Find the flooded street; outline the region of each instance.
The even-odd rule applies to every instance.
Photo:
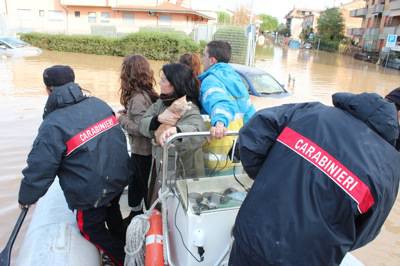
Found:
[[[0,58],[0,110],[2,114],[0,122],[0,248],[4,246],[18,215],[17,196],[22,169],[41,120],[43,108],[47,97],[42,80],[42,72],[46,67],[57,64],[67,64],[74,68],[77,82],[83,88],[112,105],[117,111],[120,107],[119,102],[119,76],[122,58],[115,57],[44,51],[39,57],[25,58]],[[378,66],[338,55],[321,52],[294,50],[282,50],[281,48],[267,47],[257,51],[257,59],[256,66],[269,72],[298,97],[302,97],[306,100],[318,100],[330,104],[330,95],[338,91],[363,92],[375,92],[383,96],[393,89],[400,86],[400,71],[389,69],[384,69]],[[353,253],[366,265],[400,265],[400,198],[397,202],[377,239],[372,243]],[[157,79],[162,62],[151,62]],[[288,81],[289,73],[292,79],[289,87]]]
[[[331,103],[331,95],[336,92],[344,91],[357,93],[362,92],[375,92],[383,96],[393,89],[400,86],[400,71],[379,66],[354,59],[350,57],[321,51],[282,49],[278,47],[257,48],[256,66],[265,70],[271,74],[280,82],[287,85],[289,75],[295,79],[293,91],[295,95],[302,96],[320,101],[329,104]]]

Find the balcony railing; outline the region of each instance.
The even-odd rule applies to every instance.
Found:
[[[386,35],[391,34],[395,34],[396,30],[397,27],[384,27],[383,34]]]
[[[362,17],[366,16],[367,12],[367,8],[361,8],[359,9],[351,10],[350,12],[350,16],[353,17]]]
[[[379,28],[367,28],[366,30],[365,28],[364,39],[367,40],[378,40],[380,35],[379,32]]]
[[[388,35],[391,34],[400,35],[400,26],[385,26],[383,30],[379,35],[379,39],[383,39],[386,40]]]
[[[353,36],[362,36],[364,33],[364,29],[362,28],[351,28],[347,30],[347,34]]]
[[[400,0],[395,0],[397,1],[391,1],[389,7],[390,10],[395,10],[400,9]]]
[[[384,4],[376,4],[374,5],[370,8],[371,14],[378,14],[383,12],[384,8]]]

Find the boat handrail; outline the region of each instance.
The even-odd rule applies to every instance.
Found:
[[[168,149],[175,140],[180,138],[193,137],[209,137],[211,136],[210,131],[201,131],[199,132],[190,132],[178,133],[171,136],[167,139],[163,147],[162,162],[162,170],[161,175],[162,173],[162,187],[165,188],[167,176],[168,166]],[[224,136],[238,136],[239,132],[237,131],[227,131]]]
[[[211,137],[210,131],[204,131],[202,132],[190,132],[178,133],[171,136],[167,139],[163,147],[162,168],[162,179],[161,194],[166,193],[169,189],[166,185],[168,166],[168,149],[176,139],[188,137]],[[170,252],[169,241],[168,233],[163,233],[164,237],[164,243],[163,247],[164,251],[164,265],[173,265],[172,261],[170,261],[170,255],[169,257]],[[162,222],[163,232],[167,232],[167,219],[166,208],[162,208],[162,218],[163,216]],[[227,131],[224,136],[238,136],[239,132],[237,131]],[[163,197],[161,201],[162,206],[166,206],[166,199]]]

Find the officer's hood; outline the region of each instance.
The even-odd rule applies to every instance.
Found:
[[[350,93],[335,93],[332,98],[334,106],[347,112],[367,124],[368,126],[391,144],[394,145],[399,135],[399,124],[397,116],[397,112],[394,104],[387,101],[377,94],[373,93],[352,94]]]
[[[46,103],[44,112],[43,119],[50,113],[57,109],[63,108],[67,106],[75,104],[83,100],[88,97],[83,95],[82,91],[78,84],[70,82],[61,86],[53,87],[53,91],[49,96]]]

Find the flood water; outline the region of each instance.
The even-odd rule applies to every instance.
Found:
[[[2,115],[0,121],[0,247],[3,248],[18,215],[17,198],[22,169],[41,120],[42,111],[47,97],[42,82],[42,73],[45,67],[57,64],[68,64],[74,68],[77,82],[92,94],[106,101],[116,109],[120,109],[118,92],[119,86],[119,75],[122,58],[115,57],[44,51],[41,56],[29,58],[0,58],[0,110]],[[284,50],[280,48],[269,47],[257,50],[257,59],[256,66],[268,71],[295,94],[307,99],[314,99],[329,103],[331,94],[339,91],[362,92],[374,92],[384,95],[393,89],[400,86],[400,72],[396,70],[384,69],[375,65],[355,60],[351,58],[319,51]],[[377,239],[370,244],[354,253],[365,265],[400,265],[400,198],[397,202]],[[157,77],[163,62],[151,62]],[[292,78],[291,84],[287,85],[289,73]]]

